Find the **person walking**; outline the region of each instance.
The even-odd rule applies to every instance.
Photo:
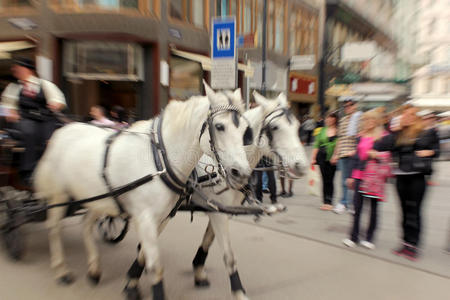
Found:
[[[39,78],[35,71],[35,64],[31,59],[23,58],[19,58],[15,60],[11,69],[13,75],[18,81],[7,86],[1,96],[2,105],[6,111],[6,118],[20,134],[21,140],[25,147],[25,151],[19,167],[19,175],[24,184],[29,185],[32,173],[37,163],[44,151],[48,140],[56,128],[58,121],[55,115],[67,106],[64,95],[56,85],[49,81]]]
[[[394,254],[401,256],[413,261],[417,259],[419,254],[420,238],[422,223],[422,205],[427,187],[426,183],[425,176],[432,174],[432,160],[440,155],[439,144],[429,130],[426,130],[425,126],[420,117],[417,115],[418,111],[416,107],[406,107],[403,111],[400,120],[400,130],[384,137],[375,143],[374,150],[369,154],[373,158],[379,157],[379,151],[390,151],[398,156],[398,168],[393,172],[396,176],[396,188],[401,203],[402,215],[403,242],[401,246],[393,251]]]
[[[354,198],[353,200],[355,211],[353,218],[353,224],[349,238],[343,240],[344,244],[349,247],[355,247],[359,240],[360,219],[364,201],[369,201],[371,206],[370,217],[370,221],[365,240],[361,241],[361,245],[369,249],[375,249],[373,241],[378,219],[378,214],[377,210],[378,202],[384,201],[384,190],[387,178],[390,176],[390,152],[380,153],[378,160],[369,159],[369,152],[372,148],[375,141],[388,134],[384,129],[383,124],[383,114],[378,110],[374,109],[363,114],[362,120],[363,124],[362,132],[358,140],[356,155],[352,159],[351,169],[352,173],[351,178],[347,179],[347,184],[349,189],[354,189]]]
[[[346,100],[344,103],[345,116],[340,120],[338,128],[338,141],[335,152],[331,161],[334,164],[338,163],[338,167],[341,171],[342,195],[341,199],[334,209],[334,213],[341,214],[351,208],[349,191],[346,182],[350,175],[350,169],[351,157],[356,153],[356,139],[359,129],[359,120],[362,113],[357,111],[357,104],[352,100]]]
[[[268,186],[270,194],[271,203],[273,204],[277,203],[277,199],[276,182],[274,172],[273,170],[269,170],[265,171],[255,171],[256,181],[256,197],[259,201],[263,202],[263,172],[266,172],[268,179]],[[263,157],[258,164],[256,168],[265,168],[272,167],[273,163],[270,158],[263,156]]]
[[[333,208],[332,203],[334,191],[334,177],[336,170],[336,164],[331,161],[337,142],[337,124],[338,118],[337,113],[333,112],[328,114],[325,120],[325,125],[316,137],[311,161],[313,165],[318,164],[319,165],[322,177],[323,191],[323,203],[320,207],[321,210],[332,210]]]
[[[309,116],[308,115],[302,126],[306,136],[306,145],[308,146],[311,144],[312,140],[312,134],[314,130],[316,127],[316,122]]]

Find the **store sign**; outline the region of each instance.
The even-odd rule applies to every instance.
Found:
[[[293,70],[309,70],[313,69],[316,63],[315,60],[315,55],[296,55],[298,56],[293,56],[290,61],[290,69]]]
[[[227,17],[225,18],[214,18],[212,22],[211,41],[211,47],[212,51],[211,55],[212,59],[211,78],[211,85],[213,89],[233,89],[236,87],[237,79],[236,44],[236,22],[234,17]]]
[[[365,42],[349,42],[345,43],[341,50],[341,56],[342,54],[341,61],[346,62],[366,61],[372,59],[376,54],[376,42],[372,41]]]
[[[253,33],[249,33],[251,34],[240,35],[238,36],[237,43],[237,47],[240,48],[255,48],[256,46],[256,35]]]
[[[297,75],[291,75],[290,78],[290,92],[293,93],[305,95],[316,95],[317,93],[317,79],[313,77],[305,77]]]

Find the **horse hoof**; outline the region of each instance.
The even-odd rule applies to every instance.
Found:
[[[124,292],[126,295],[126,300],[140,300],[142,299],[139,291],[138,287],[125,287]]]
[[[98,284],[100,280],[101,274],[99,273],[97,274],[89,274],[87,275],[89,282],[93,285],[98,285]]]
[[[58,279],[58,282],[63,285],[68,285],[72,284],[75,280],[74,276],[70,274],[67,274],[63,276]]]
[[[205,288],[210,286],[210,283],[208,279],[203,279],[199,280],[195,280],[195,286],[199,288]]]

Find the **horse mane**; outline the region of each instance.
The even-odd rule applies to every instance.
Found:
[[[171,130],[178,131],[184,128],[190,128],[191,122],[198,120],[198,119],[202,113],[207,113],[209,106],[209,102],[206,96],[193,96],[187,100],[183,101],[179,100],[170,100],[163,112],[164,116],[164,120],[170,119],[170,121],[165,128]],[[140,132],[148,132],[149,127],[148,123],[154,118],[148,120],[135,122],[130,128],[129,131]]]

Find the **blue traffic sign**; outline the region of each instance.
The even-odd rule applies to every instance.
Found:
[[[228,58],[230,59],[235,58],[236,50],[236,26],[235,19],[231,18],[227,18],[225,19],[221,18],[217,18],[213,20],[212,29],[212,59],[221,58]]]

